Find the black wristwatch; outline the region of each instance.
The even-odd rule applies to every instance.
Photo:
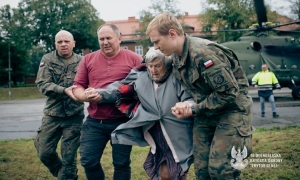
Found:
[[[198,114],[196,113],[194,105],[191,106],[192,115],[195,116]]]

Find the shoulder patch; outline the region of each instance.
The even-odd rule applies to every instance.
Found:
[[[39,66],[42,67],[46,64],[42,61]]]
[[[207,69],[208,68],[214,64],[212,60],[211,59],[209,60],[205,62],[204,61],[204,65]]]
[[[223,75],[221,74],[216,74],[213,78],[215,84],[223,84],[225,81],[225,79]]]

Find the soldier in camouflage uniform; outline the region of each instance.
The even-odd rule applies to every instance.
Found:
[[[34,144],[37,151],[38,156],[43,164],[47,167],[52,174],[60,180],[70,180],[77,179],[77,166],[76,162],[79,145],[81,127],[84,117],[84,104],[81,102],[77,102],[77,100],[73,94],[72,89],[74,88],[73,83],[79,62],[83,57],[72,52],[75,46],[75,42],[72,34],[67,31],[62,30],[57,33],[55,37],[55,41],[56,51],[51,52],[43,56],[40,65],[37,76],[36,83],[39,91],[47,97],[46,104],[44,108],[44,115],[42,120],[42,124],[38,131]],[[56,152],[58,142],[61,140],[61,159]]]
[[[204,39],[192,37],[185,34],[177,18],[167,13],[156,16],[149,24],[146,33],[154,44],[155,49],[160,49],[166,56],[173,55],[173,73],[178,80],[183,84],[186,89],[193,97],[197,104],[190,106],[183,102],[177,103],[172,109],[173,114],[180,118],[194,115],[194,128],[193,132],[194,154],[194,168],[197,179],[240,179],[241,170],[232,168],[230,161],[234,158],[231,155],[232,148],[239,149],[247,148],[249,157],[252,151],[252,135],[254,128],[252,125],[252,99],[248,95],[248,81],[245,74],[242,70],[237,58],[233,51],[223,46]]]

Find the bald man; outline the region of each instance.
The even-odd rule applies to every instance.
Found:
[[[79,148],[80,132],[84,117],[84,105],[82,102],[78,102],[73,94],[72,89],[74,88],[73,83],[78,66],[83,56],[74,53],[73,50],[75,43],[73,36],[69,31],[61,30],[55,35],[55,44],[56,50],[49,53],[43,56],[40,64],[36,80],[37,87],[41,93],[47,97],[41,127],[38,129],[34,144],[37,151],[38,156],[43,164],[47,167],[54,177],[56,177],[60,180],[70,180],[77,179],[77,163],[76,165],[77,149]],[[59,140],[61,140],[61,156],[59,156],[56,151]]]

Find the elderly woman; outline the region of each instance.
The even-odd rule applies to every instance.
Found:
[[[150,48],[145,57],[147,71],[133,69],[127,77],[120,83],[127,84],[134,82],[133,85],[140,103],[132,119],[126,123],[120,125],[112,134],[112,143],[145,146],[151,147],[148,155],[144,163],[144,168],[149,177],[154,180],[163,179],[182,180],[186,179],[186,175],[189,168],[193,161],[192,151],[193,147],[192,136],[193,118],[178,119],[172,114],[171,109],[177,102],[182,102],[195,103],[190,96],[172,74],[172,60],[157,50]],[[109,101],[116,90],[116,82],[105,89],[98,89],[98,93],[102,95],[102,102]]]

